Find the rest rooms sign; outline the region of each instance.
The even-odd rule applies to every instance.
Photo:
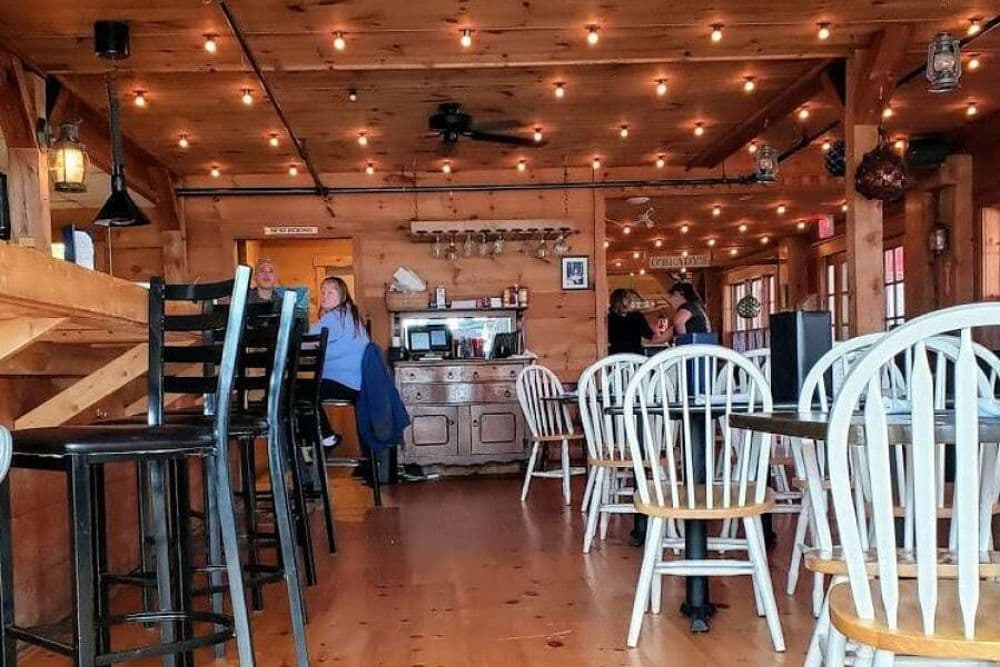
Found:
[[[704,253],[706,254],[672,255],[649,256],[649,269],[674,269],[700,267],[706,267],[711,265],[711,253]]]
[[[318,235],[318,227],[314,226],[265,226],[264,230],[265,236],[286,236],[309,235]]]

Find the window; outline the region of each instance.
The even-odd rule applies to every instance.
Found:
[[[769,346],[769,315],[776,310],[776,278],[774,274],[755,277],[729,285],[729,299],[731,318],[731,346],[739,352]],[[761,307],[757,315],[752,318],[745,318],[736,313],[736,308],[739,301],[750,294],[760,302]]]
[[[902,245],[884,251],[884,271],[883,275],[884,285],[885,313],[885,330],[890,329],[901,324],[905,321],[904,255],[904,251]]]
[[[847,340],[850,336],[848,274],[846,253],[838,253],[827,258],[824,275],[823,286],[827,309],[831,312],[832,340]]]

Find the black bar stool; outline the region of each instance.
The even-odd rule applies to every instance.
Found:
[[[189,331],[211,331],[220,336],[219,359],[213,418],[197,425],[165,425],[152,420],[154,410],[162,417],[163,401],[159,375],[151,363],[149,400],[152,425],[110,425],[29,429],[13,433],[15,467],[63,472],[67,477],[73,559],[73,627],[70,643],[15,624],[13,592],[12,547],[9,482],[0,484],[0,637],[4,666],[16,665],[16,640],[26,641],[72,657],[76,666],[91,667],[157,656],[179,656],[183,666],[193,665],[192,650],[236,638],[240,667],[253,667],[255,660],[245,594],[228,461],[229,416],[236,364],[243,326],[250,271],[248,267],[238,267],[234,281],[190,287],[191,301],[230,297],[228,315],[171,315]],[[103,465],[123,461],[142,463],[149,472],[150,517],[155,528],[156,576],[159,611],[111,615],[102,576],[107,569],[103,487]],[[206,514],[218,528],[232,608],[231,619],[213,608],[213,612],[194,612],[191,602],[188,510],[186,492],[188,460],[201,457],[210,471],[208,478],[216,501]],[[161,643],[116,652],[111,650],[109,627],[123,622],[160,625]],[[163,300],[150,298],[150,349],[164,346],[164,332],[154,311]],[[168,494],[166,480],[169,470],[178,481],[176,495]],[[194,634],[194,624],[209,624],[214,630],[198,635]],[[167,657],[166,664],[176,664],[173,657]]]

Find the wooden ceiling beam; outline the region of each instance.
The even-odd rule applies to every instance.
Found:
[[[0,129],[8,148],[39,148],[36,127],[37,112],[34,106],[35,96],[32,92],[33,88],[20,60],[12,55],[0,53]]]
[[[887,104],[894,94],[897,82],[904,70],[904,59],[912,42],[915,30],[914,24],[910,23],[891,24],[875,33],[859,61],[855,76],[853,100],[853,114],[855,124],[879,124],[883,107]]]
[[[80,137],[94,166],[106,173],[112,173],[112,150],[108,117],[95,109],[64,85],[60,90],[53,105],[49,121],[53,131],[57,131],[59,123],[67,121],[78,121],[80,125]],[[128,137],[122,136],[123,157],[125,164],[126,180],[129,187],[154,204],[158,203],[163,195],[163,178],[174,180],[170,170],[151,154]]]
[[[802,75],[799,79],[779,93],[754,113],[699,153],[687,163],[687,169],[702,168],[714,168],[757,136],[769,125],[778,123],[794,110],[823,90],[823,74],[834,61],[827,59],[819,62]]]

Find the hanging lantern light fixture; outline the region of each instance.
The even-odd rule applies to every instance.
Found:
[[[778,169],[778,154],[776,148],[766,144],[759,147],[755,155],[754,172],[757,181],[761,183],[770,183],[775,181]]]
[[[79,125],[74,122],[65,122],[60,125],[58,140],[54,141],[49,151],[49,170],[54,189],[59,192],[74,193],[86,192],[86,175],[88,164],[88,155],[79,138]]]
[[[961,63],[961,46],[959,41],[947,33],[938,33],[929,45],[926,69],[926,78],[930,82],[929,91],[937,93],[951,91],[958,87],[962,72]]]

